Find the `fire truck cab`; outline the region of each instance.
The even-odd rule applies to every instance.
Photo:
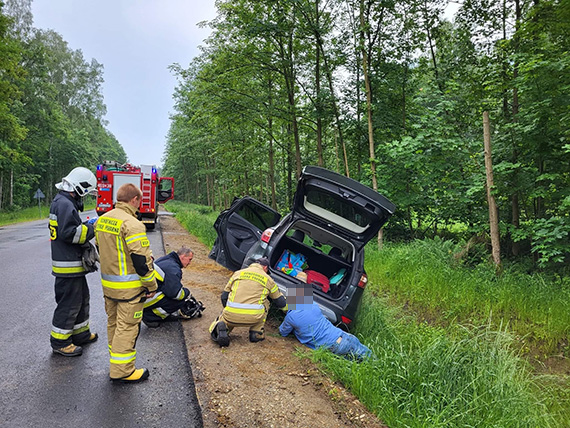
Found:
[[[154,229],[158,215],[158,204],[163,203],[174,198],[174,179],[171,177],[159,177],[159,173],[155,165],[141,165],[140,167],[129,164],[120,164],[114,161],[105,161],[97,167],[96,177],[97,179],[97,200],[96,211],[99,216],[113,209],[116,202],[116,196],[118,188],[125,183],[132,183],[141,189],[143,195],[140,207],[140,220],[146,225],[148,229]]]

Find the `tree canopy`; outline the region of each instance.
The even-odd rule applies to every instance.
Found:
[[[0,1],[0,209],[16,209],[20,206],[28,206],[34,203],[33,196],[37,188],[41,188],[49,200],[55,191],[54,185],[74,167],[83,166],[93,170],[99,162],[108,159],[126,162],[126,155],[121,145],[106,127],[104,118],[106,111],[102,93],[103,75],[103,66],[95,60],[87,61],[80,50],[70,49],[66,41],[56,32],[32,28],[31,0],[10,0],[4,4]]]

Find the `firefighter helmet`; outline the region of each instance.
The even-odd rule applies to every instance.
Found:
[[[62,182],[55,185],[57,189],[76,193],[80,198],[95,191],[97,182],[94,174],[86,168],[82,167],[76,167],[67,176],[62,178]]]

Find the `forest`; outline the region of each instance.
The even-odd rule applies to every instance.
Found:
[[[127,158],[122,146],[108,129],[105,119],[106,109],[102,94],[103,76],[103,65],[94,60],[87,61],[80,50],[72,50],[62,36],[52,30],[41,30],[33,27],[33,17],[31,11],[31,0],[0,2],[0,211],[15,212],[38,203],[32,198],[39,187],[45,195],[48,202],[52,200],[55,190],[54,185],[75,166],[85,166],[93,169],[102,160],[109,159],[125,162]]]
[[[164,173],[176,177],[178,199],[219,209],[229,206],[233,197],[248,194],[284,212],[290,206],[298,175],[304,165],[321,165],[369,185],[392,200],[399,208],[384,232],[386,240],[403,241],[435,236],[464,238],[468,246],[490,246],[484,151],[483,112],[489,113],[494,181],[491,192],[496,202],[503,257],[528,262],[528,269],[563,269],[569,258],[570,206],[570,0],[466,0],[461,2],[404,0],[399,1],[357,0],[219,0],[217,18],[204,24],[213,30],[188,68],[174,63],[171,68],[180,81],[175,94],[176,104],[164,158]],[[449,4],[459,6],[453,17],[446,12]]]

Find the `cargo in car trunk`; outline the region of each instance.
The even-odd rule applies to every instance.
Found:
[[[278,264],[284,254],[303,255],[305,259],[303,271],[315,271],[323,275],[329,279],[329,288],[325,294],[317,284],[313,287],[315,292],[325,295],[332,299],[338,299],[344,292],[350,276],[352,267],[351,263],[342,258],[342,254],[333,254],[341,251],[333,251],[332,247],[327,254],[320,249],[312,247],[295,238],[295,233],[290,236],[283,236],[279,241],[272,253],[270,264],[272,272],[285,278],[293,284],[297,283],[303,279],[303,275],[289,274],[282,270],[278,270]]]

